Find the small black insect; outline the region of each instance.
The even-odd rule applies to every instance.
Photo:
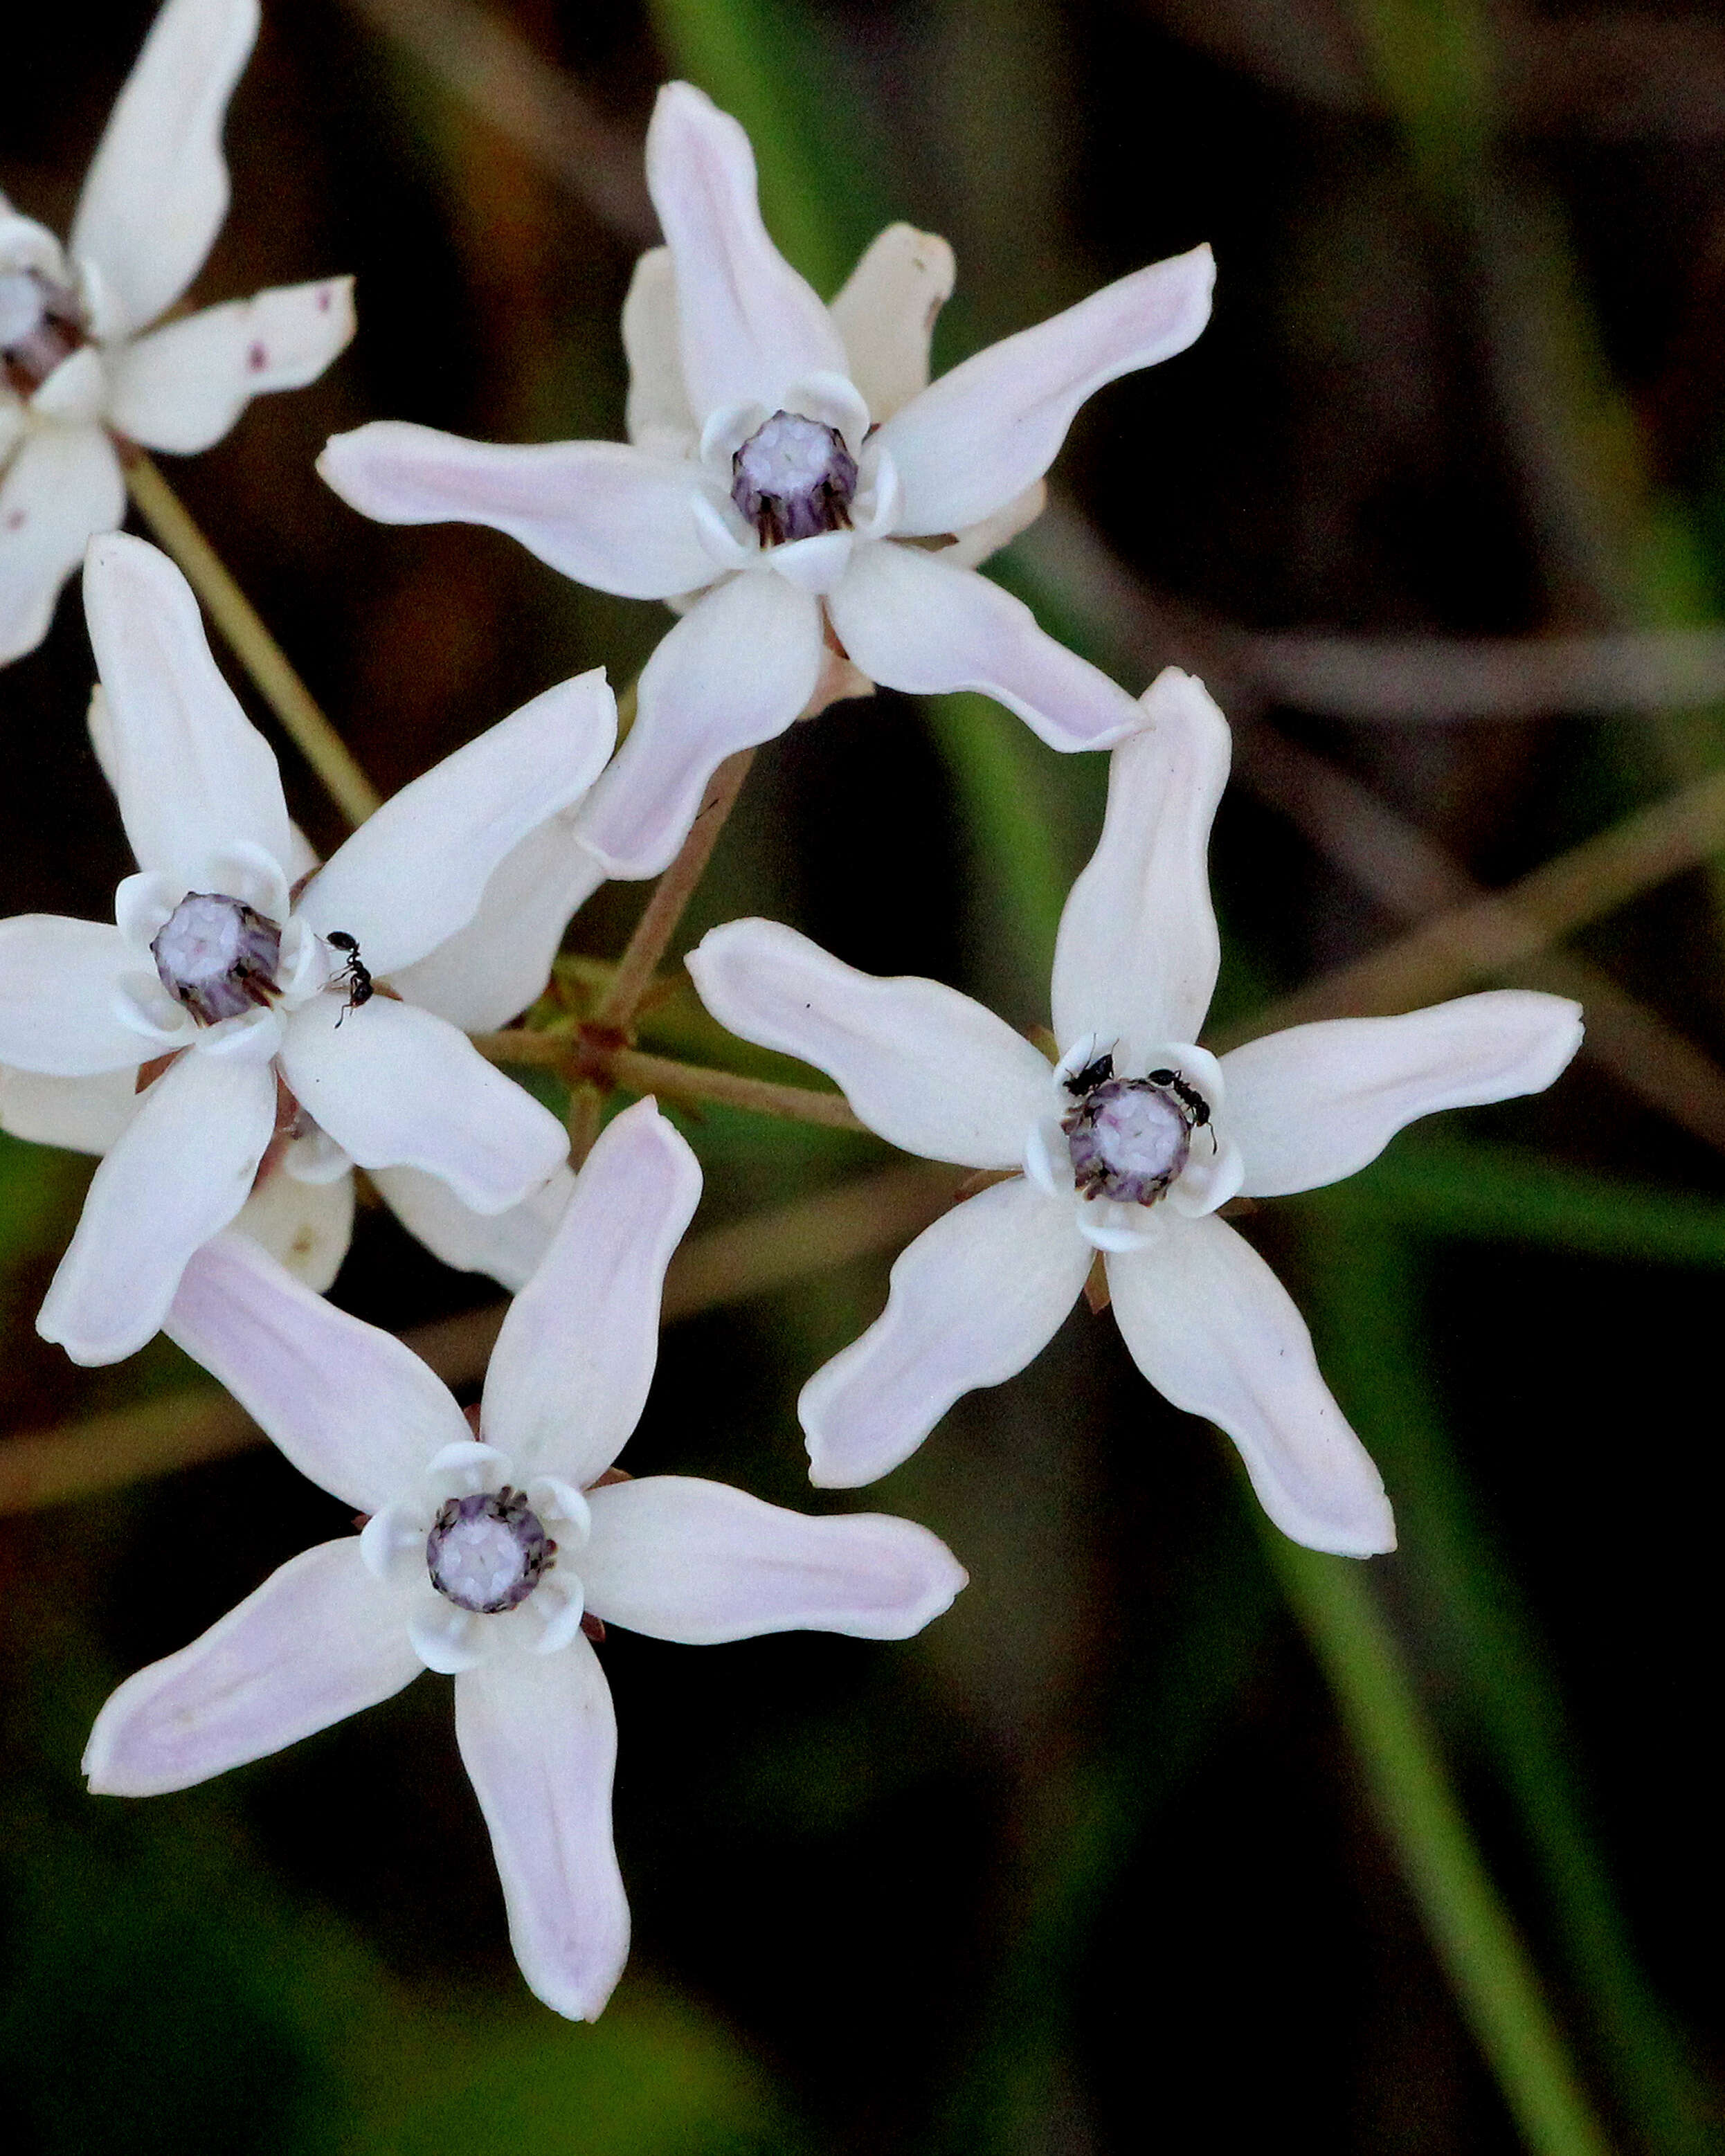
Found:
[[[337,1030],[348,1012],[370,1001],[375,992],[372,974],[362,962],[357,939],[348,932],[332,931],[324,939],[333,947],[347,954],[345,963],[334,977],[336,982],[346,982],[349,996],[336,1021]]]
[[[1114,1075],[1113,1056],[1111,1051],[1103,1053],[1081,1069],[1066,1077],[1063,1081],[1065,1089],[1076,1098],[1081,1097],[1098,1086],[1111,1080]]]
[[[1209,1125],[1211,1115],[1210,1105],[1177,1070],[1163,1068],[1147,1073],[1148,1082],[1163,1087],[1173,1093],[1184,1108],[1194,1129]],[[1212,1130],[1212,1144],[1215,1144],[1214,1133]]]

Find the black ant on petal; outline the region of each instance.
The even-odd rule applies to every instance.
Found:
[[[1098,1086],[1111,1080],[1115,1075],[1112,1051],[1106,1051],[1081,1069],[1065,1077],[1062,1082],[1065,1091],[1074,1096],[1081,1098]]]
[[[1147,1074],[1147,1081],[1172,1092],[1185,1111],[1194,1128],[1210,1126],[1211,1111],[1209,1102],[1175,1070],[1164,1068],[1153,1070]],[[1213,1150],[1216,1148],[1215,1134],[1213,1127],[1210,1130]]]
[[[348,991],[348,998],[336,1023],[338,1030],[347,1013],[367,1003],[376,993],[372,975],[362,962],[357,940],[348,932],[331,931],[324,940],[334,948],[347,954],[344,964],[335,973],[331,985],[346,982]]]

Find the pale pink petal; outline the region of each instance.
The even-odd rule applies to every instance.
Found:
[[[547,819],[506,855],[490,875],[473,920],[414,965],[396,969],[392,983],[404,998],[470,1032],[501,1029],[544,993],[568,922],[606,877],[604,867],[576,838],[580,809],[572,808]]]
[[[668,865],[692,824],[709,778],[727,755],[782,734],[810,701],[820,675],[824,649],[819,602],[775,574],[757,571],[734,576],[704,596],[658,644],[640,677],[636,722],[588,798],[578,827],[582,839],[614,875],[639,878],[655,875]]]
[[[636,1103],[608,1125],[578,1176],[562,1220],[539,1268],[511,1305],[492,1354],[484,1393],[481,1427],[485,1440],[507,1454],[518,1471],[552,1474],[580,1488],[610,1466],[640,1418],[656,1360],[664,1271],[700,1199],[702,1177],[695,1154],[649,1098]]]
[[[791,1630],[816,1630],[878,1640],[908,1639],[947,1609],[968,1578],[947,1547],[928,1530],[906,1520],[874,1513],[811,1518],[713,1481],[670,1475],[615,1484],[591,1493],[592,1537],[578,1558],[588,1609],[604,1621],[664,1640],[704,1645]]]
[[[372,1576],[360,1560],[358,1537],[350,1535],[312,1548],[290,1560],[192,1645],[130,1677],[105,1702],[92,1730],[82,1763],[93,1794],[143,1796],[187,1788],[239,1765],[266,1756],[397,1693],[423,1668],[399,1615],[399,1593]]]
[[[149,1050],[137,1029],[123,1024],[116,1011],[121,978],[138,971],[139,957],[112,923],[90,922],[53,915],[23,915],[0,921],[0,1060],[41,1074],[69,1079],[136,1067]]]
[[[362,1168],[418,1167],[441,1178],[468,1205],[493,1214],[519,1203],[552,1173],[567,1155],[567,1135],[557,1117],[477,1053],[463,1033],[432,1014],[380,995],[357,1009],[344,1009],[344,997],[333,990],[299,1008],[289,1020],[280,1059],[290,1089],[319,1126]]]
[[[647,182],[674,262],[685,382],[691,408],[701,423],[721,407],[753,402],[773,412],[791,385],[813,372],[845,372],[845,349],[827,311],[806,282],[783,259],[767,234],[758,213],[754,157],[743,128],[691,85],[678,81],[660,90],[647,136]]]
[[[111,1147],[131,1120],[136,1109],[136,1069],[131,1066],[94,1075],[70,1078],[51,1076],[0,1065],[0,1127],[16,1138],[100,1157]]]
[[[693,506],[701,481],[695,466],[619,444],[595,441],[513,446],[473,442],[409,423],[378,421],[330,439],[316,465],[322,477],[349,506],[378,521],[405,526],[457,521],[487,526],[514,537],[554,569],[593,588],[627,597],[663,599],[710,583],[717,572],[699,536]]]
[[[732,922],[710,932],[685,962],[701,996],[713,1014],[740,1037],[798,1058],[833,1076],[861,1121],[895,1145],[927,1158],[979,1168],[1017,1167],[1030,1129],[1054,1104],[1050,1067],[1040,1052],[985,1008],[947,986],[920,977],[878,978],[849,967],[783,924],[756,919]]]
[[[552,1656],[498,1656],[455,1678],[456,1730],[462,1756],[488,1825],[507,1910],[511,1944],[526,1982],[544,2003],[570,2019],[593,2020],[600,2012],[621,1974],[629,1946],[629,1917],[612,1839],[611,1794],[616,1751],[615,1721],[608,1688],[592,1645],[578,1634],[567,1648]]]
[[[464,1206],[444,1183],[419,1170],[399,1168],[370,1172],[377,1192],[409,1232],[446,1265],[456,1270],[483,1273],[513,1292],[522,1288],[542,1262],[567,1204],[575,1178],[565,1167],[519,1204],[494,1215],[481,1215]],[[4,1111],[4,1093],[0,1091],[0,1113]]]
[[[355,326],[351,278],[338,278],[286,288],[270,288],[252,298],[203,310],[119,348],[110,360],[110,418],[122,433],[147,448],[183,454],[205,449],[228,433],[253,396],[298,388],[316,379],[351,340]]]
[[[448,1445],[470,1439],[469,1423],[440,1379],[400,1340],[339,1310],[292,1276],[257,1244],[235,1229],[209,1242],[187,1265],[166,1327],[177,1343],[221,1382],[296,1468],[356,1511],[372,1513],[412,1491],[430,1459]]]
[[[638,259],[622,314],[622,335],[629,373],[625,423],[630,441],[658,454],[691,454],[700,433],[683,383],[675,275],[669,249],[662,246],[647,251]]]
[[[1404,1015],[1325,1021],[1293,1028],[1248,1044],[1224,1056],[1228,1132],[1246,1163],[1243,1191],[1252,1196],[1279,1195],[1330,1184],[1362,1169],[1409,1122],[1444,1109],[1491,1102],[1543,1091],[1565,1069],[1583,1039],[1581,1006],[1563,998],[1537,992],[1506,989],[1474,994]]]
[[[380,978],[424,957],[473,921],[493,873],[539,825],[584,796],[611,752],[616,732],[615,703],[601,670],[596,669],[543,693],[400,790],[349,837],[304,890],[295,911],[322,937],[338,930],[356,937],[366,966]]]
[[[83,588],[89,628],[111,720],[116,790],[126,832],[141,869],[164,871],[190,890],[217,888],[207,880],[214,861],[240,843],[256,844],[279,865],[290,859],[292,835],[275,756],[246,716],[211,656],[196,600],[180,570],[154,547],[126,534],[111,532],[91,543]]]
[[[845,343],[849,372],[878,425],[928,386],[930,341],[936,319],[953,290],[956,264],[947,241],[901,223],[885,228],[866,250],[831,305],[831,317]]]
[[[1046,483],[1040,480],[981,522],[966,527],[952,545],[939,550],[942,562],[952,567],[977,567],[1002,549],[1040,517],[1046,506]]]
[[[952,566],[921,549],[886,542],[859,547],[827,603],[834,627],[850,658],[869,677],[887,686],[917,695],[973,690],[991,696],[1024,719],[1042,739],[1058,750],[1106,747],[1142,722],[1137,703],[1106,675],[1043,632],[1026,605],[973,570]]]
[[[810,1378],[798,1404],[811,1460],[811,1480],[822,1487],[852,1487],[872,1481],[910,1456],[952,1405],[970,1390],[1001,1383],[1027,1366],[1051,1339],[1080,1292],[1096,1253],[1075,1230],[1070,1203],[1050,1198],[1021,1177],[991,1186],[956,1207],[911,1243],[892,1267],[888,1307],[873,1327]]]
[[[28,433],[0,480],[0,665],[34,649],[46,634],[61,588],[82,557],[93,534],[113,531],[126,516],[126,490],[116,453],[105,434],[95,426],[43,425]]]
[[[911,536],[957,532],[990,515],[1047,472],[1079,408],[1104,384],[1185,350],[1199,335],[1209,319],[1214,266],[1209,248],[1201,248],[1128,275],[1050,320],[988,347],[946,374],[886,422],[877,439],[895,460],[904,493],[896,529]]]
[[[1378,1473],[1322,1381],[1303,1320],[1268,1265],[1235,1229],[1213,1215],[1193,1220],[1169,1218],[1164,1233],[1144,1250],[1106,1259],[1112,1305],[1130,1353],[1143,1374],[1173,1404],[1216,1423],[1237,1446],[1259,1498],[1271,1519],[1292,1540],[1337,1554],[1365,1557],[1394,1548],[1394,1521]]]
[[[1107,812],[1098,849],[1073,887],[1062,915],[1053,973],[1053,1029],[1063,1051],[1088,1032],[1114,1052],[1122,1075],[1142,1075],[1144,1056],[1166,1044],[1196,1041],[1214,988],[1220,949],[1206,868],[1210,826],[1228,775],[1231,742],[1227,723],[1198,680],[1168,668],[1142,699],[1145,728],[1115,747],[1111,761]]]
[[[275,1123],[274,1073],[264,1060],[193,1051],[182,1054],[146,1091],[133,1118],[95,1172],[75,1234],[49,1289],[36,1329],[84,1365],[111,1363],[137,1351],[161,1328],[189,1258],[234,1219],[244,1203]]]
[[[117,316],[107,328],[139,329],[179,298],[202,265],[226,214],[230,191],[220,141],[228,100],[251,51],[259,23],[259,0],[166,0],[111,115],[85,182],[70,235],[70,254],[96,264]]]
[[[356,1205],[355,1178],[347,1171],[325,1182],[311,1182],[279,1168],[258,1184],[233,1224],[232,1232],[247,1235],[314,1292],[323,1294],[332,1286],[350,1248]]]

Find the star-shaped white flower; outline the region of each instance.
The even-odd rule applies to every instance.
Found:
[[[109,1362],[136,1350],[157,1329],[190,1254],[236,1218],[273,1143],[293,1146],[288,1168],[314,1179],[361,1167],[418,1168],[442,1180],[467,1207],[488,1214],[516,1205],[553,1175],[567,1150],[558,1119],[480,1057],[455,1025],[405,998],[413,967],[473,921],[494,869],[536,828],[581,799],[614,741],[614,704],[600,674],[589,674],[540,696],[394,796],[305,883],[275,759],[213,664],[191,589],[166,557],[141,541],[115,533],[93,542],[85,577],[86,612],[111,721],[115,790],[140,870],[118,887],[114,926],[36,915],[0,922],[0,1064],[50,1080],[130,1073],[147,1088],[95,1175],[79,1227],[44,1301],[38,1328],[81,1362]]]
[[[353,335],[351,279],[278,288],[150,329],[180,299],[202,265],[227,213],[229,184],[219,142],[228,102],[258,33],[259,0],[166,0],[116,104],[84,187],[68,247],[0,198],[0,664],[32,649],[46,633],[58,594],[94,534],[116,528],[125,518],[126,490],[115,440],[178,454],[203,450],[226,434],[254,395],[302,386],[318,377]]]
[[[697,1645],[791,1630],[825,1630],[878,1640],[908,1638],[947,1607],[966,1577],[942,1543],[915,1523],[875,1514],[810,1519],[708,1481],[672,1476],[612,1480],[607,1472],[641,1414],[655,1366],[663,1271],[701,1192],[699,1164],[649,1100],[618,1116],[596,1145],[545,1261],[506,1315],[486,1378],[477,1441],[444,1386],[400,1342],[323,1303],[240,1236],[220,1237],[188,1265],[168,1323],[171,1335],[226,1384],[298,1467],[370,1521],[364,1529],[295,1558],[193,1645],[128,1680],[101,1710],[84,1761],[93,1790],[140,1796],[185,1787],[268,1753],[398,1691],[425,1666],[454,1673],[457,1738],[491,1833],[516,1952],[528,1983],[547,2005],[576,2019],[598,2014],[626,1958],[629,1917],[611,1840],[610,1798],[616,1737],[611,1698],[583,1618]]]
[[[1442,1108],[1502,1100],[1545,1088],[1568,1063],[1582,1038],[1579,1006],[1547,993],[1489,991],[1404,1016],[1299,1025],[1216,1057],[1194,1045],[1210,1002],[1220,951],[1205,867],[1209,831],[1230,763],[1227,724],[1197,680],[1169,669],[1142,699],[1149,725],[1113,750],[1105,831],[1062,914],[1051,989],[1057,1066],[988,1010],[932,980],[865,976],[782,925],[747,920],[714,929],[687,962],[706,1006],[737,1034],[829,1070],[865,1123],[906,1151],[987,1171],[1021,1169],[962,1203],[911,1245],[893,1267],[888,1307],[875,1325],[809,1379],[798,1404],[818,1485],[868,1483],[907,1457],[960,1395],[1015,1374],[1047,1344],[1103,1252],[1112,1307],[1134,1361],[1168,1400],[1218,1424],[1237,1445],[1266,1512],[1295,1541],[1348,1555],[1393,1548],[1393,1520],[1378,1474],[1322,1381],[1304,1322],[1268,1266],[1216,1210],[1235,1194],[1268,1197],[1317,1188],[1358,1172],[1409,1122]]]
[[[1137,723],[1132,701],[1106,677],[1041,632],[1027,608],[973,569],[1037,512],[1041,480],[1081,403],[1106,382],[1185,349],[1207,322],[1214,268],[1207,248],[1135,273],[1040,326],[1003,341],[927,387],[931,325],[952,282],[946,243],[898,224],[875,240],[829,310],[775,250],[758,214],[753,157],[742,129],[686,83],[662,90],[647,137],[648,181],[668,244],[642,257],[624,314],[631,444],[480,445],[404,423],[376,423],[331,442],[319,467],[336,492],[367,515],[398,524],[466,520],[506,531],[562,572],[612,593],[694,602],[644,668],[635,726],[588,808],[578,835],[615,875],[644,876],[665,866],[692,819],[707,778],[726,754],[780,734],[812,701],[838,645],[869,680],[914,693],[977,689],[1004,703],[1060,750],[1107,746]]]

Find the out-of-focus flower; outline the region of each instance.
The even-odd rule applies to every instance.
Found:
[[[122,522],[126,495],[116,440],[181,454],[204,449],[228,433],[251,397],[315,380],[353,335],[351,279],[269,290],[150,329],[182,296],[203,263],[227,212],[229,187],[219,141],[228,100],[258,34],[259,0],[165,0],[110,118],[83,189],[68,247],[0,199],[0,663],[32,649],[45,634],[60,587],[83,557],[88,539]]]
[[[493,870],[535,828],[581,798],[615,739],[614,700],[597,671],[547,692],[400,792],[300,887],[304,845],[290,824],[275,758],[213,666],[191,589],[167,559],[144,542],[116,533],[93,542],[85,578],[86,610],[109,711],[116,793],[140,870],[118,887],[114,926],[36,915],[0,923],[0,1062],[39,1078],[98,1081],[65,1115],[116,1117],[128,1073],[143,1096],[110,1141],[38,1324],[80,1362],[109,1362],[136,1350],[158,1328],[189,1255],[236,1218],[272,1148],[285,1148],[284,1169],[311,1181],[339,1177],[350,1164],[425,1171],[481,1214],[516,1206],[553,1175],[567,1149],[558,1120],[480,1057],[455,1025],[403,997],[412,968],[474,920]]]
[[[195,1644],[128,1680],[101,1710],[84,1763],[95,1791],[139,1795],[182,1788],[276,1749],[398,1691],[424,1666],[454,1674],[457,1738],[491,1833],[516,1952],[528,1983],[548,2005],[576,2019],[598,2014],[627,1956],[629,1914],[613,1847],[610,1806],[616,1726],[590,1620],[696,1645],[807,1628],[880,1640],[907,1638],[947,1607],[966,1576],[942,1543],[915,1523],[875,1514],[813,1520],[704,1479],[614,1477],[610,1466],[639,1417],[655,1367],[663,1270],[700,1195],[699,1164],[649,1100],[618,1116],[596,1145],[543,1264],[506,1317],[485,1383],[478,1438],[442,1383],[400,1342],[324,1304],[239,1236],[218,1238],[188,1265],[168,1322],[170,1334],[228,1386],[296,1466],[346,1503],[372,1516],[363,1530],[292,1559]]]
[[[687,962],[707,1007],[742,1038],[794,1055],[831,1073],[864,1122],[906,1151],[985,1171],[1023,1170],[970,1196],[911,1245],[893,1267],[888,1307],[872,1328],[811,1378],[798,1403],[817,1484],[843,1487],[870,1482],[911,1455],[956,1399],[1024,1368],[1054,1335],[1101,1252],[1112,1306],[1133,1360],[1175,1405],[1213,1419],[1235,1440],[1266,1511],[1292,1539],[1347,1555],[1394,1548],[1394,1525],[1379,1476],[1322,1382],[1303,1321],[1266,1265],[1216,1209],[1238,1194],[1265,1198],[1321,1187],[1358,1171],[1409,1122],[1440,1109],[1500,1100],[1545,1088],[1568,1063],[1582,1038],[1579,1006],[1538,992],[1486,992],[1403,1016],[1302,1024],[1216,1057],[1194,1044],[1210,1002],[1220,950],[1205,870],[1209,830],[1230,762],[1227,725],[1198,681],[1169,669],[1143,697],[1147,727],[1114,749],[1105,831],[1062,914],[1051,991],[1057,1065],[970,998],[925,978],[882,980],[852,970],[783,925],[748,920],[714,929]]]
[[[778,735],[810,704],[877,682],[916,693],[978,689],[1004,703],[1060,750],[1107,746],[1137,722],[1126,692],[1040,631],[1027,608],[973,570],[1040,510],[1042,479],[1081,404],[1103,384],[1182,351],[1201,332],[1209,314],[1214,267],[1207,248],[1135,273],[1040,326],[1004,340],[927,386],[929,332],[953,278],[946,243],[898,224],[880,234],[829,310],[773,248],[758,215],[753,157],[742,129],[686,83],[662,90],[647,139],[648,181],[668,244],[642,257],[624,314],[631,444],[591,442],[517,447],[475,444],[403,423],[377,423],[331,441],[319,466],[336,491],[367,514],[394,523],[470,521],[506,531],[561,572],[612,593],[691,603],[644,670],[636,725],[583,814],[578,836],[615,875],[648,875],[665,865],[692,819],[707,778],[726,754]],[[864,676],[834,672],[839,654]]]

